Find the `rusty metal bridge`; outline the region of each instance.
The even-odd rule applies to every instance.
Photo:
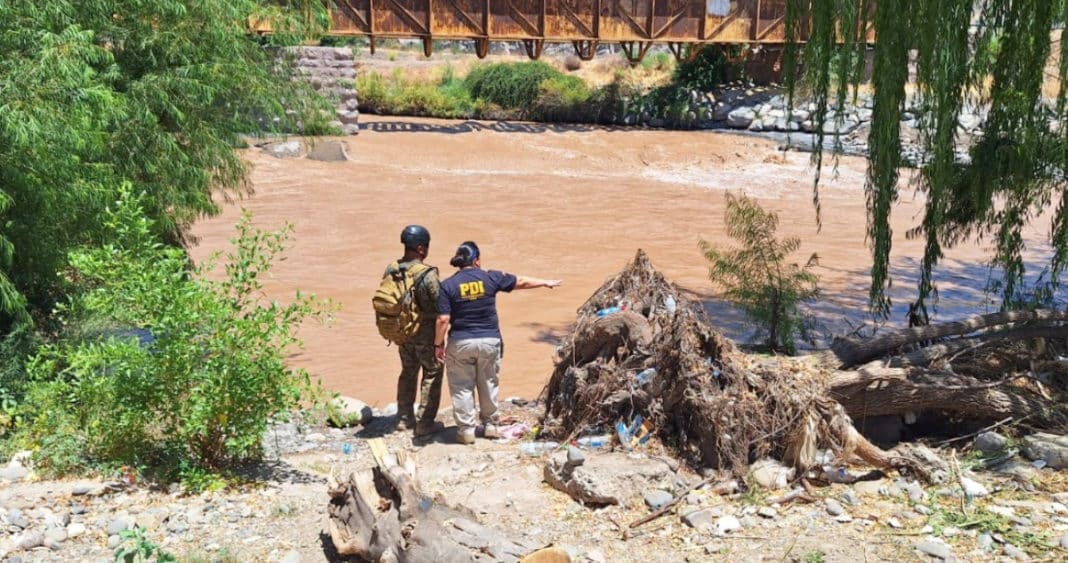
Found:
[[[784,27],[786,0],[334,0],[330,35],[368,37],[372,53],[379,38],[417,38],[422,40],[425,54],[431,56],[434,40],[472,40],[479,58],[486,56],[491,41],[522,42],[529,57],[535,59],[540,56],[545,43],[571,43],[580,59],[588,60],[595,56],[599,44],[618,43],[632,62],[640,61],[653,43],[666,43],[676,56],[681,56],[687,44],[782,44],[785,40]],[[802,24],[799,40],[807,38],[807,28]]]

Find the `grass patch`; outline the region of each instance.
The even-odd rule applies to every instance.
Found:
[[[381,114],[452,118],[471,118],[478,115],[481,104],[475,102],[461,82],[452,75],[451,69],[447,67],[437,80],[419,80],[406,77],[399,69],[387,76],[374,72],[358,77],[357,84],[361,111]]]
[[[952,527],[963,531],[974,530],[980,534],[1000,535],[1005,541],[1014,545],[1034,556],[1045,554],[1051,547],[1051,538],[1048,534],[1037,532],[1022,532],[1014,528],[1012,522],[1006,517],[988,510],[983,506],[971,506],[966,513],[957,507],[941,506],[937,501],[931,504],[932,512],[927,523],[932,527],[934,536],[942,536],[946,528]]]

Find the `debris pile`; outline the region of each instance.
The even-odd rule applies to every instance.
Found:
[[[743,353],[713,328],[703,310],[653,267],[647,255],[640,249],[633,261],[596,291],[578,311],[576,323],[559,348],[555,370],[544,393],[543,436],[567,441],[592,429],[610,427],[639,415],[652,424],[662,443],[676,446],[680,455],[695,465],[727,469],[743,476],[751,461],[765,457],[780,459],[802,471],[817,466],[819,449],[828,450],[844,461],[855,455],[878,468],[912,469],[922,476],[927,475],[922,463],[912,458],[883,451],[866,440],[854,428],[844,408],[830,396],[828,372],[816,369],[802,369],[800,363],[770,362],[766,365]]]

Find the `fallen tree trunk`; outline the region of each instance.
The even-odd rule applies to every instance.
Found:
[[[1008,339],[1026,340],[1037,338],[1062,339],[1068,338],[1068,326],[1028,326],[1013,329],[989,332],[976,337],[959,339],[949,342],[925,347],[910,353],[892,358],[889,363],[891,367],[927,366],[934,361],[973,348],[977,348],[989,342]]]
[[[850,416],[855,418],[934,410],[955,413],[964,417],[982,420],[1030,416],[1037,422],[1052,420],[1054,413],[1051,403],[1039,394],[1027,388],[1011,385],[1012,380],[1027,377],[1022,375],[992,382],[983,382],[974,378],[954,375],[921,374],[910,379],[906,370],[898,368],[888,368],[881,370],[865,370],[837,373],[832,379],[830,390],[832,397],[842,405]]]
[[[339,555],[354,556],[370,561],[413,563],[429,561],[442,562],[500,561],[513,562],[534,551],[538,546],[510,538],[498,531],[480,524],[470,515],[428,497],[419,490],[409,470],[394,462],[373,468],[370,475],[357,476],[351,473],[347,480],[339,481],[331,476],[329,487],[330,502],[328,507],[330,536]]]
[[[1037,311],[1011,311],[975,316],[959,321],[898,330],[879,337],[865,340],[854,338],[838,338],[832,344],[831,348],[843,369],[869,361],[895,351],[907,345],[948,336],[963,335],[996,326],[1038,321],[1068,321],[1068,311],[1035,310]]]

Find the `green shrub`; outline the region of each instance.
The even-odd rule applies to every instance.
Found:
[[[373,113],[392,115],[406,115],[451,118],[469,118],[476,115],[479,104],[473,101],[461,82],[451,76],[451,69],[447,69],[444,77],[438,82],[412,80],[406,77],[397,69],[390,78],[386,78],[375,72],[358,77],[357,86],[360,95],[360,110]]]
[[[241,220],[220,281],[207,278],[216,258],[192,270],[183,250],[160,243],[141,207],[142,198],[123,188],[118,203],[105,213],[105,245],[78,251],[71,254],[72,278],[82,290],[58,311],[71,329],[58,342],[42,347],[29,364],[30,385],[21,412],[27,421],[18,428],[18,441],[25,447],[38,447],[39,466],[56,474],[91,466],[113,467],[120,465],[187,471],[191,469],[220,470],[260,454],[260,440],[271,417],[285,415],[314,390],[307,373],[285,366],[290,348],[300,344],[293,333],[305,318],[325,315],[326,305],[298,292],[291,304],[263,301],[261,282],[282,250],[290,228],[268,233],[253,228],[246,213]]]
[[[673,62],[671,54],[662,51],[646,57],[642,60],[641,65],[646,70],[661,70],[673,68]]]
[[[792,237],[780,241],[774,237],[778,222],[777,214],[763,210],[756,202],[745,196],[737,197],[727,194],[726,221],[728,236],[742,243],[742,248],[722,250],[705,241],[701,241],[700,245],[710,263],[710,277],[713,283],[723,289],[727,300],[744,311],[747,316],[766,337],[765,343],[773,351],[783,351],[789,354],[796,354],[795,335],[808,339],[811,322],[803,316],[799,308],[801,303],[816,299],[819,293],[817,276],[810,269],[818,260],[814,253],[804,266],[786,262],[788,256],[800,247],[800,239]]]
[[[676,66],[672,79],[673,85],[705,92],[712,91],[724,83],[741,79],[744,75],[744,66],[730,60],[739,56],[741,47],[731,46],[708,45],[703,47],[694,57],[686,58]]]
[[[548,78],[539,85],[538,95],[529,113],[529,117],[543,121],[582,121],[587,117],[585,112],[591,93],[585,82],[578,78],[571,76],[561,75]]]
[[[483,65],[472,69],[466,78],[465,83],[472,98],[486,101],[507,109],[520,109],[532,107],[539,95],[541,84],[548,79],[564,77],[563,73],[541,60],[515,63],[496,63]]]
[[[696,126],[697,120],[690,117],[691,108],[690,99],[692,90],[674,83],[652,89],[645,97],[655,116],[664,119],[667,125],[672,128],[686,129]]]

